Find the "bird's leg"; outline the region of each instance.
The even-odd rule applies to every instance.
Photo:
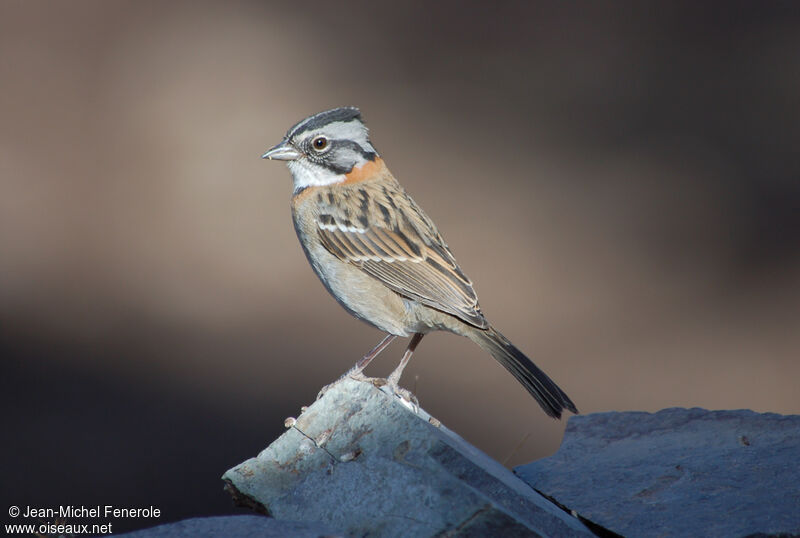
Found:
[[[363,371],[377,355],[387,347],[397,336],[389,333],[381,342],[377,344],[374,348],[358,361],[354,367],[345,375],[352,377],[364,377],[362,373]]]
[[[387,384],[394,393],[412,401],[416,405],[418,405],[415,398],[411,392],[399,387],[399,381],[403,371],[410,359],[417,346],[422,339],[424,335],[423,333],[415,333],[411,339],[398,367],[391,373],[387,379]]]
[[[323,387],[319,392],[317,396],[317,400],[321,398],[328,390],[344,379],[349,377],[361,381],[371,382],[376,381],[365,376],[362,372],[377,355],[382,351],[398,336],[390,334],[389,333],[385,338],[363,357],[349,370],[338,380]]]

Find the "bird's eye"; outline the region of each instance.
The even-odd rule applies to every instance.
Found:
[[[319,136],[314,138],[312,142],[312,147],[317,151],[322,151],[328,147],[329,143],[328,139],[323,136]]]

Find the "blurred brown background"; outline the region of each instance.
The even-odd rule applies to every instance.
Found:
[[[164,521],[234,511],[218,479],[227,468],[255,454],[282,431],[282,423],[382,338],[378,332],[349,317],[319,285],[296,242],[289,215],[290,178],[285,166],[258,159],[294,122],[314,112],[338,105],[360,105],[376,146],[403,184],[436,222],[477,289],[487,317],[555,379],[585,413],[613,410],[656,410],[674,405],[800,413],[800,158],[800,10],[792,3],[676,3],[613,9],[594,3],[500,4],[488,8],[453,2],[379,6],[374,3],[27,2],[0,2],[0,342],[5,440],[2,453],[3,505],[108,504],[161,507]],[[512,466],[556,450],[565,423],[549,420],[511,376],[467,340],[438,333],[423,341],[404,378],[424,407],[481,449]],[[404,347],[395,343],[368,371],[383,376],[394,367]],[[116,521],[115,530],[152,525],[154,521]]]

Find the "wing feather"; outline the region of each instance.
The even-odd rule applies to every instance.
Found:
[[[324,197],[319,197],[318,231],[321,242],[329,252],[341,260],[359,268],[399,294],[441,311],[451,314],[477,327],[486,328],[489,324],[482,315],[472,283],[461,270],[452,254],[433,223],[391,177],[390,188],[359,184],[356,192],[344,199],[361,198],[360,205],[327,203]],[[352,222],[367,223],[355,228]]]

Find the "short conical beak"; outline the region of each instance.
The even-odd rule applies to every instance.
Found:
[[[301,153],[286,140],[283,141],[270,149],[262,155],[262,158],[273,160],[292,161],[301,157]]]

